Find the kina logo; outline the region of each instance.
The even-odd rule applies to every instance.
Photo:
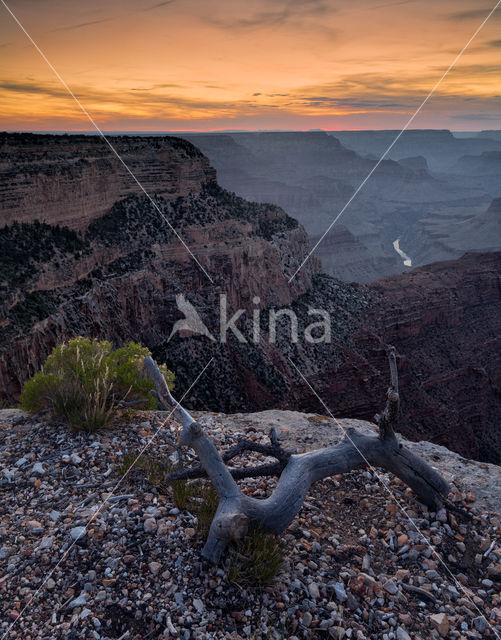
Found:
[[[179,311],[183,313],[185,317],[176,321],[169,336],[168,340],[169,342],[176,333],[187,332],[194,334],[204,335],[213,341],[215,341],[214,337],[210,332],[193,305],[185,298],[184,294],[176,294],[176,303]]]

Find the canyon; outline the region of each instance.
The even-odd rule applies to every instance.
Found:
[[[84,229],[92,220],[106,214],[116,201],[130,194],[141,194],[142,190],[119,159],[101,137],[84,135],[38,135],[26,133],[14,134],[2,133],[0,137],[0,172],[2,176],[0,191],[0,222],[5,225],[14,222],[48,222],[52,225],[58,224],[75,230]],[[114,136],[113,147],[148,193],[173,198],[199,191],[204,183],[215,178],[215,172],[210,166],[208,159],[194,147],[181,140],[170,140],[167,144],[162,137],[147,138],[124,136]]]
[[[274,203],[282,207],[304,226],[313,246],[330,230],[314,251],[327,273],[346,281],[370,282],[380,277],[407,271],[407,266],[394,250],[393,242],[400,237],[400,246],[411,257],[413,266],[458,257],[468,250],[488,251],[499,248],[499,235],[496,244],[481,225],[481,220],[493,199],[501,196],[499,164],[501,141],[493,137],[457,137],[449,131],[409,130],[390,148],[399,131],[374,131],[244,132],[187,135],[209,158],[215,168],[221,185],[247,199]]]
[[[9,153],[9,171],[3,174],[2,191],[13,195],[12,176],[34,176],[18,218],[14,206],[1,212],[0,223],[0,398],[15,403],[23,382],[39,369],[55,344],[78,334],[109,339],[118,344],[134,339],[148,346],[157,360],[164,362],[176,373],[176,394],[182,396],[208,362],[210,366],[184,400],[189,407],[207,410],[233,412],[278,408],[317,412],[370,420],[380,407],[388,384],[387,345],[394,344],[398,353],[402,399],[401,432],[411,439],[429,439],[469,457],[499,463],[500,438],[497,420],[501,409],[501,252],[470,253],[458,259],[420,267],[401,275],[392,275],[368,284],[344,282],[322,273],[322,264],[314,257],[288,282],[311,248],[305,228],[275,204],[251,203],[221,187],[207,158],[191,144],[174,137],[127,139],[128,159],[146,175],[150,157],[159,180],[148,183],[158,208],[197,258],[197,263],[144,195],[138,193],[130,176],[103,171],[100,182],[88,181],[87,165],[76,161],[78,154],[111,162],[104,141],[85,136],[30,136],[28,142],[4,133],[6,151],[19,145],[19,154]],[[309,309],[323,309],[330,315],[332,339],[329,343],[292,341],[287,317],[280,318],[274,342],[263,319],[260,343],[239,341],[230,330],[225,344],[202,335],[170,335],[174,323],[182,317],[175,298],[182,292],[212,333],[219,334],[219,295],[227,295],[229,315],[242,308],[246,312],[236,323],[245,336],[252,335],[252,314],[258,297],[260,311],[286,307],[295,313],[301,328],[310,322]],[[37,165],[61,164],[44,178],[46,191],[55,195],[46,210],[29,204],[40,198]],[[65,208],[67,189],[81,195],[68,197],[71,207]],[[357,240],[348,231],[345,246]],[[66,170],[71,179],[61,181]]]

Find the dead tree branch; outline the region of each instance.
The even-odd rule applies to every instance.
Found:
[[[326,477],[371,465],[391,471],[415,492],[420,500],[433,509],[440,507],[449,490],[449,485],[429,464],[405,448],[399,441],[394,431],[399,409],[398,381],[395,351],[391,348],[389,355],[391,379],[385,408],[377,420],[379,436],[368,436],[350,428],[342,441],[333,446],[301,454],[292,454],[279,448],[275,433],[270,434],[271,446],[258,444],[248,441],[239,442],[222,457],[199,423],[174,400],[161,373],[152,358],[145,358],[145,368],[155,382],[157,393],[163,405],[171,409],[175,417],[183,426],[179,441],[179,445],[193,448],[219,496],[219,504],[202,555],[216,564],[230,540],[242,537],[250,523],[257,523],[266,531],[277,533],[285,530],[300,510],[311,484]],[[261,465],[261,472],[267,466],[270,473],[281,472],[277,485],[271,495],[263,500],[243,495],[234,478],[249,477],[247,469],[229,470],[225,463],[246,450],[251,450],[275,457],[279,462],[273,465]]]

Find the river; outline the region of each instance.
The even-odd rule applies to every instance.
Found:
[[[401,249],[399,244],[400,240],[400,238],[398,238],[393,242],[393,246],[395,250],[399,255],[402,259],[405,266],[410,267],[412,266],[412,261],[410,257]]]

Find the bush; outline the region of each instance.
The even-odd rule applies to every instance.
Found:
[[[172,491],[174,505],[181,510],[188,508],[193,509],[197,516],[199,533],[207,534],[217,509],[219,500],[217,495],[210,482],[197,480],[189,483],[186,479],[178,479],[166,481],[166,476],[179,470],[179,466],[173,463],[168,459],[147,455],[137,451],[132,450],[125,453],[121,461],[115,468],[120,475],[125,475],[133,467],[142,471],[145,478],[153,486],[159,488],[161,493],[165,494],[167,490]]]
[[[122,402],[133,403],[137,408],[152,409],[157,408],[157,400],[150,394],[151,381],[142,375],[141,369],[145,357],[150,354],[149,350],[136,343],[131,342],[114,351],[110,342],[78,337],[54,348],[40,371],[24,385],[20,400],[21,408],[34,413],[48,408],[55,417],[64,417],[73,428],[85,430],[91,432],[109,425],[117,414]],[[172,387],[174,376],[165,367],[160,366],[168,384]]]
[[[193,494],[199,501],[197,512],[197,528],[200,533],[205,536],[207,535],[218,507],[219,501],[218,495],[213,487],[211,483],[204,483],[200,485],[198,492]]]
[[[228,581],[240,585],[256,585],[265,586],[271,583],[282,566],[284,559],[284,551],[283,546],[274,535],[265,533],[261,528],[255,525],[251,525],[245,537],[231,544],[227,573]]]

